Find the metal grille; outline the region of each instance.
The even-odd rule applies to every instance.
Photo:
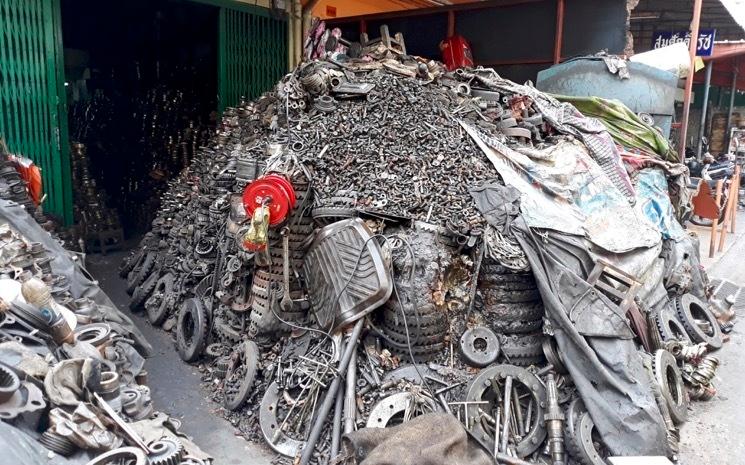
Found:
[[[72,198],[64,84],[64,68],[62,58],[61,32],[59,0],[0,0],[0,134],[6,141],[11,151],[32,159],[42,170],[43,188],[47,198],[44,206],[46,210],[62,217],[67,225],[72,221]]]
[[[287,67],[287,20],[272,18],[268,13],[241,11],[237,9],[222,7],[220,11],[219,56],[219,109],[221,113],[226,107],[237,105],[241,98],[254,99],[269,89],[285,74]]]

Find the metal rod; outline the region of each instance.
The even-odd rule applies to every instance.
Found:
[[[504,414],[503,427],[500,447],[500,451],[506,452],[510,428],[511,410],[510,412],[511,398],[510,393],[512,389],[512,383],[513,379],[512,376],[507,376],[505,380],[503,401],[504,399]]]
[[[355,323],[340,361],[337,373],[330,386],[323,403],[320,408],[317,415],[317,420],[314,424],[306,444],[302,453],[299,465],[308,465],[313,456],[315,446],[319,439],[325,424],[325,421],[335,401],[341,382],[340,374],[346,371],[349,365],[353,353],[355,353],[357,345],[364,322],[362,318]]]
[[[712,70],[714,65],[714,61],[710,61],[706,67],[702,110],[700,124],[698,141],[696,153],[696,159],[701,160],[703,145],[703,139],[705,134],[707,113]]]
[[[703,0],[695,0],[693,12],[693,16],[691,26],[691,36],[689,48],[689,55],[690,67],[685,84],[684,100],[683,105],[683,112],[681,120],[681,125],[679,143],[679,157],[681,162],[685,163],[685,154],[688,120],[689,122],[690,106],[692,93],[693,79],[695,71],[695,60],[698,41],[701,12]]]
[[[561,60],[561,56],[563,37],[564,15],[564,0],[557,0],[557,5],[555,36],[553,59],[553,64],[558,64]]]
[[[336,393],[335,406],[332,428],[330,457],[333,461],[339,453],[342,425],[343,402],[344,398],[342,391],[340,390]]]
[[[345,434],[353,432],[355,428],[356,410],[356,382],[357,360],[357,351],[355,350],[352,354],[347,371],[346,382],[346,390],[344,398],[344,432]]]

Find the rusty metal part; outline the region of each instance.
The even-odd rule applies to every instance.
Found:
[[[149,417],[155,411],[151,401],[150,390],[147,386],[137,386],[135,387],[125,387],[121,389],[122,411],[129,417],[136,421]]]
[[[675,357],[669,352],[665,350],[658,350],[653,354],[652,365],[652,369],[655,379],[661,390],[662,395],[666,402],[671,418],[677,424],[683,424],[687,419],[688,400],[680,371],[676,363]]]
[[[97,404],[115,424],[127,443],[135,446],[145,453],[149,453],[150,451],[148,447],[137,433],[125,422],[123,420],[99,394],[94,392],[93,396]]]
[[[476,326],[465,331],[461,337],[460,342],[460,350],[466,362],[473,366],[481,368],[486,366],[496,361],[500,353],[500,343],[496,334],[488,328],[483,326]]]
[[[280,390],[276,382],[272,382],[266,390],[262,399],[259,412],[260,417],[259,422],[264,438],[271,448],[278,453],[287,457],[295,457],[302,450],[305,445],[303,441],[296,440],[290,437],[279,428],[280,422],[277,417],[278,403]]]
[[[230,356],[230,360],[224,382],[224,403],[225,407],[231,410],[236,410],[242,406],[246,401],[251,393],[260,363],[260,351],[257,345],[254,341],[247,341],[236,347]]]
[[[0,404],[3,404],[12,398],[18,389],[20,388],[21,384],[20,380],[16,373],[8,366],[0,362]]]
[[[134,465],[149,465],[149,462],[145,453],[141,449],[134,447],[122,447],[104,453],[96,457],[85,465],[116,465],[124,463]]]
[[[430,413],[439,410],[437,404],[434,399],[420,393],[406,391],[390,395],[380,400],[372,409],[367,420],[366,427],[371,428],[383,428],[407,421],[416,416],[426,413]]]
[[[64,436],[59,435],[57,432],[50,428],[43,433],[39,439],[40,443],[53,452],[62,456],[67,457],[73,454],[78,448],[71,440]]]
[[[88,342],[95,347],[102,353],[111,342],[111,327],[106,323],[89,323],[91,324],[81,325],[75,328],[75,334],[78,341]]]
[[[566,461],[564,442],[564,423],[565,417],[559,405],[557,384],[553,373],[548,373],[546,380],[546,386],[547,400],[546,411],[544,418],[546,425],[548,444],[548,450],[552,460],[552,465],[563,465]]]
[[[44,409],[46,405],[42,391],[33,383],[23,381],[20,385],[7,400],[0,405],[0,419],[5,420],[10,420],[25,413],[32,413]]]
[[[150,465],[179,465],[184,455],[184,446],[178,439],[170,437],[164,437],[149,444],[149,448],[150,452],[146,455]]]
[[[470,404],[466,406],[467,416],[467,427],[474,437],[489,450],[495,450],[495,440],[494,425],[485,420],[479,409],[483,411],[491,411],[511,401],[513,408],[519,408],[525,411],[529,409],[532,413],[525,425],[525,433],[515,445],[515,451],[519,457],[526,457],[539,448],[547,436],[544,421],[544,412],[547,397],[545,388],[540,379],[526,369],[511,365],[498,365],[482,369],[477,376],[470,381],[466,394],[465,401]],[[513,394],[506,395],[507,380],[511,380],[511,384],[520,389],[519,395],[521,402],[516,405],[512,401]],[[478,404],[485,401],[486,407]],[[504,445],[504,436],[501,441]],[[512,431],[516,435],[518,431]]]

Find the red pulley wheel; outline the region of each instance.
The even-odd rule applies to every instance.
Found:
[[[245,188],[243,195],[243,203],[248,215],[252,216],[255,210],[262,205],[266,203],[270,213],[270,226],[275,226],[280,224],[288,217],[290,210],[294,207],[295,201],[294,188],[281,176],[275,175],[271,177],[265,176],[254,181]]]
[[[287,191],[289,203],[291,208],[293,208],[296,206],[297,200],[293,185],[292,185],[288,179],[278,174],[274,173],[270,173],[262,177],[262,179],[270,179],[275,180]]]

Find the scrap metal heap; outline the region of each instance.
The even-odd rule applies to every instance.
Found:
[[[520,195],[503,196],[497,205],[483,205],[478,191],[506,188],[493,162],[470,134],[475,131],[489,144],[536,159],[557,147],[579,147],[596,158],[596,165],[627,202],[634,192],[626,174],[601,150],[586,143],[598,133],[569,131],[543,113],[536,90],[512,84],[486,68],[446,72],[440,64],[401,54],[381,43],[364,50],[362,59],[312,61],[302,65],[261,98],[226,110],[214,140],[201,150],[162,197],[162,208],[140,246],[122,264],[120,272],[128,281],[132,310],[145,310],[151,322],[175,333],[178,352],[186,362],[199,362],[214,398],[224,403],[228,415],[248,438],[263,438],[279,454],[304,464],[339,459],[341,435],[364,427],[385,428],[434,411],[452,413],[492,456],[507,462],[601,464],[606,456],[625,452],[604,446],[582,392],[590,382],[576,383],[578,362],[564,360],[555,320],[543,310],[546,287],[539,284],[509,225],[519,214]],[[609,263],[598,270],[593,297],[618,308],[640,307],[633,347],[648,368],[643,386],[669,441],[661,456],[677,453],[677,427],[684,421],[689,397],[711,398],[715,391],[711,381],[718,361],[707,352],[722,346],[722,333],[705,300],[692,296],[692,285],[664,289],[662,299],[649,304],[629,295],[602,286],[617,269]]]
[[[0,446],[4,463],[55,463],[101,465],[115,463],[130,463],[140,465],[209,465],[212,459],[179,431],[180,422],[155,409],[151,399],[144,363],[152,349],[130,319],[120,312],[65,249],[24,211],[23,205],[0,199],[0,420]]]

